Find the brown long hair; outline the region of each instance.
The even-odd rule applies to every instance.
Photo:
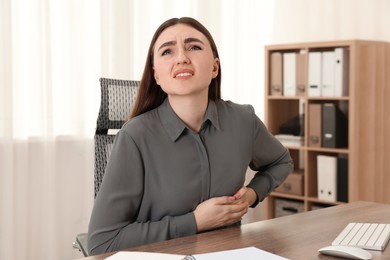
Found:
[[[154,77],[153,66],[154,57],[153,55],[155,42],[163,31],[169,27],[179,24],[184,24],[188,25],[202,33],[203,33],[210,43],[214,57],[219,59],[219,56],[216,45],[210,33],[201,23],[194,19],[189,17],[184,17],[180,18],[173,18],[166,21],[157,29],[151,41],[142,78],[139,87],[136,100],[132,109],[130,116],[132,118],[138,115],[142,114],[155,108],[162,104],[167,95],[156,82]],[[221,67],[219,64],[219,69],[217,77],[213,78],[209,86],[208,95],[209,99],[216,100],[221,99]]]

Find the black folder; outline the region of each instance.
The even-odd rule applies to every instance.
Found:
[[[338,157],[337,160],[337,201],[344,202],[348,202],[348,158]]]
[[[348,147],[348,120],[344,113],[340,109],[336,104],[332,103],[324,103],[322,106],[322,147],[331,148],[344,148]]]

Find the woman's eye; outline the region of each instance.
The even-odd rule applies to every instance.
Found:
[[[164,50],[161,55],[162,56],[168,55],[171,54],[171,50],[167,49],[168,50]]]
[[[191,47],[190,50],[202,50],[202,48],[196,45],[195,45]]]

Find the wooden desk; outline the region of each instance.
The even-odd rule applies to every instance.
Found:
[[[322,255],[318,253],[318,249],[329,245],[341,231],[349,222],[359,222],[390,223],[390,205],[370,202],[352,202],[354,203],[345,204],[298,214],[247,224],[240,227],[236,227],[219,230],[151,244],[139,247],[127,249],[133,251],[144,251],[177,254],[197,254],[253,246],[278,255],[291,259],[338,259],[333,257]],[[373,259],[390,259],[390,245],[388,245],[384,251],[369,251],[373,254]],[[113,253],[84,258],[90,260],[94,260],[103,259]]]

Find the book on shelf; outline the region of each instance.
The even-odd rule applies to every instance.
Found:
[[[274,136],[276,137],[275,138],[279,140],[284,146],[303,146],[304,141],[304,137],[303,136],[299,136],[284,134],[278,134]]]

